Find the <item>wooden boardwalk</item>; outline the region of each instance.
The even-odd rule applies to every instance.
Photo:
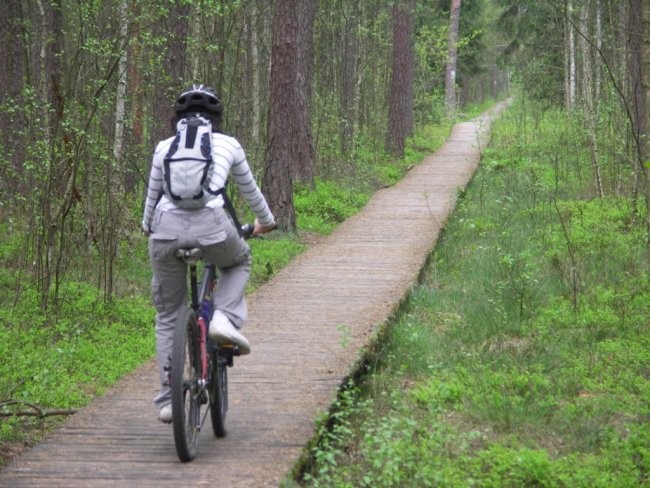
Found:
[[[228,437],[215,440],[208,424],[201,434],[199,458],[190,463],[180,463],[175,452],[171,427],[157,422],[157,413],[151,402],[158,381],[153,363],[145,364],[87,407],[72,416],[36,446],[13,461],[0,472],[0,487],[165,487],[194,486],[255,487],[277,486],[288,475],[314,432],[314,420],[330,406],[343,379],[351,372],[363,347],[369,344],[414,283],[453,207],[459,189],[465,187],[476,168],[492,117],[504,107],[501,103],[477,119],[456,125],[446,145],[412,170],[399,184],[376,193],[364,210],[341,225],[331,236],[307,251],[248,299],[251,317],[244,331],[252,343],[252,354],[236,360],[235,367],[229,370],[230,404]]]

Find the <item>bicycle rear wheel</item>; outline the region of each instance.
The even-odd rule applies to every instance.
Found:
[[[228,389],[227,384],[227,374],[228,360],[219,346],[212,349],[212,368],[211,385],[209,389],[211,419],[213,432],[216,437],[224,437],[227,432]]]
[[[200,424],[200,395],[198,381],[200,368],[195,336],[197,329],[196,317],[192,309],[186,308],[180,314],[174,331],[171,366],[172,418],[175,445],[178,457],[181,461],[186,462],[193,460],[197,455]]]

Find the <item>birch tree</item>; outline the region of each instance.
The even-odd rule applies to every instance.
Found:
[[[445,76],[445,94],[447,114],[453,113],[456,109],[457,102],[456,98],[456,78],[457,68],[458,50],[459,32],[460,18],[461,0],[451,0],[448,45],[448,52]]]
[[[126,173],[123,166],[123,156],[127,75],[128,60],[127,55],[128,9],[128,0],[122,0],[119,5],[118,12],[119,35],[121,52],[119,56],[116,93],[115,128],[113,151],[114,164],[106,163],[106,188],[105,192],[107,205],[102,243],[104,247],[103,258],[104,269],[102,274],[105,299],[109,299],[113,296],[114,267],[119,241],[119,224],[123,217],[121,207],[118,203],[123,192],[122,182],[124,181]]]
[[[581,7],[579,24],[580,32],[578,43],[581,55],[581,90],[583,111],[589,137],[591,158],[594,181],[594,185],[598,196],[603,199],[604,193],[601,172],[601,168],[598,144],[596,130],[598,113],[597,100],[595,96],[596,88],[595,83],[592,42],[590,39],[590,21],[592,17],[589,2]]]
[[[567,0],[565,16],[565,102],[566,109],[572,110],[575,106],[576,92],[576,38],[573,17],[573,0]]]

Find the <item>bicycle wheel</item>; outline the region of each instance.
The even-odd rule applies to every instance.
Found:
[[[200,401],[198,384],[199,372],[199,361],[196,347],[195,334],[197,330],[196,317],[193,311],[188,308],[180,312],[174,332],[171,365],[172,419],[174,438],[177,454],[180,460],[184,462],[193,460],[197,455],[200,424]]]
[[[211,385],[209,391],[211,419],[214,435],[217,437],[224,437],[227,432],[228,389],[227,384],[227,374],[228,360],[224,353],[217,347],[212,348],[212,368]]]

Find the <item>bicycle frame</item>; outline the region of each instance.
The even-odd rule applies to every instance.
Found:
[[[213,313],[213,307],[212,296],[213,288],[216,277],[216,270],[214,264],[204,263],[203,274],[199,289],[197,278],[197,265],[199,260],[201,260],[201,256],[193,255],[188,256],[189,252],[185,251],[183,257],[188,265],[190,278],[190,295],[191,301],[190,305],[197,317],[199,354],[201,365],[201,376],[199,379],[201,389],[207,385],[209,372],[208,341],[208,333],[209,323]]]

